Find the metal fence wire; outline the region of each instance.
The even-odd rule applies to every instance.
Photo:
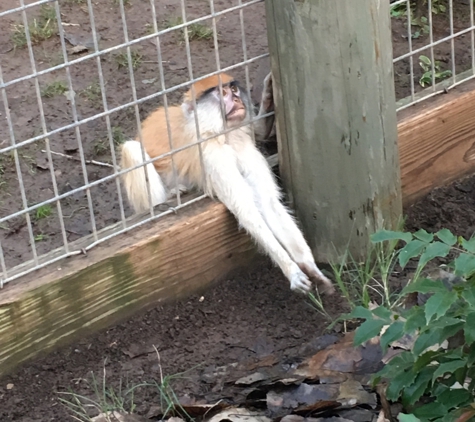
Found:
[[[397,101],[397,109],[401,110],[422,101],[455,87],[475,77],[474,1],[468,0],[391,0],[390,8],[392,19],[394,71]]]
[[[1,0],[0,7],[0,113],[3,123],[0,127],[0,287],[21,276],[69,256],[85,253],[98,244],[202,199],[205,196],[178,196],[173,207],[157,207],[141,218],[133,218],[121,185],[118,151],[121,143],[140,135],[140,122],[156,107],[179,103],[183,92],[192,83],[219,72],[233,73],[250,94],[260,62],[268,60],[264,0],[121,0]],[[391,2],[395,84],[399,110],[458,85],[475,76],[473,0],[398,0]]]

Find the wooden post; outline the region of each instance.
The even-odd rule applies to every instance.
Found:
[[[339,258],[348,246],[354,257],[363,257],[369,244],[369,235],[379,228],[394,228],[402,213],[399,162],[397,147],[397,125],[393,76],[389,5],[387,0],[350,1],[346,0],[266,0],[267,23],[276,108],[280,169],[286,191],[318,262],[328,262]]]

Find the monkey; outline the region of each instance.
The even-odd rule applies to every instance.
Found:
[[[289,281],[291,290],[306,293],[312,290],[312,280],[316,283],[319,294],[334,294],[333,284],[316,265],[312,252],[289,210],[282,204],[282,193],[267,161],[256,146],[256,139],[262,139],[269,130],[265,122],[253,121],[255,138],[253,137],[250,121],[254,114],[248,94],[231,75],[221,73],[195,82],[185,94],[181,105],[157,108],[141,123],[141,136],[123,143],[120,152],[122,169],[127,169],[170,152],[170,135],[173,149],[187,148],[173,154],[175,170],[174,174],[171,154],[166,155],[153,162],[123,174],[122,178],[128,200],[136,213],[145,212],[150,206],[146,172],[153,206],[166,202],[170,195],[178,194],[172,188],[176,181],[182,194],[195,188],[221,201],[236,218],[238,222],[277,265]],[[272,74],[265,78],[261,103],[258,115],[265,113],[273,106],[272,87]],[[208,139],[198,146],[196,118],[202,139]],[[167,127],[166,113],[170,119]]]

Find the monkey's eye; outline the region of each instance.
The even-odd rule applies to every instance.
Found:
[[[238,90],[237,86],[233,85],[232,87],[231,85],[231,89],[233,93],[236,93]]]

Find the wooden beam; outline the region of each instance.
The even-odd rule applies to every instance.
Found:
[[[466,84],[436,98],[407,109],[401,113],[398,128],[398,140],[400,156],[403,199],[404,205],[407,206],[436,187],[440,187],[464,176],[471,174],[475,171],[475,82]]]
[[[395,103],[390,25],[389,2],[368,0],[363,8],[359,2],[318,0],[308,1],[282,0],[266,0],[267,24],[277,121],[280,170],[284,185],[318,262],[334,262],[349,249],[356,259],[363,258],[369,247],[369,234],[381,228],[394,228],[400,219],[402,212],[397,141],[397,123]]]
[[[140,310],[145,310],[167,301],[181,298],[206,287],[232,270],[248,264],[255,253],[254,244],[243,231],[239,231],[235,219],[220,203],[205,200],[177,214],[118,237],[90,251],[87,256],[69,258],[7,286],[0,295],[0,376],[7,373],[19,364],[42,353],[125,319]]]

